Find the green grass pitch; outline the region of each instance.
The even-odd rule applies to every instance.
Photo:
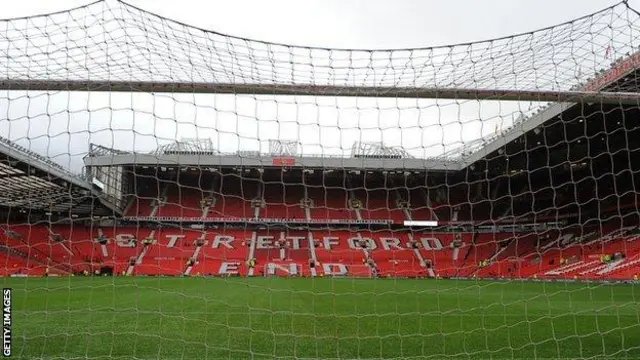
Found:
[[[218,278],[77,278],[16,278],[4,280],[4,287],[13,287],[13,358],[163,359],[273,359],[313,358],[368,359],[407,358],[422,359],[587,358],[640,359],[640,286],[627,284],[552,283],[511,281],[350,279]]]

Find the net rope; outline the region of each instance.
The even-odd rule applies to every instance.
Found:
[[[5,279],[5,286],[15,288],[15,355],[27,358],[331,359],[336,358],[640,358],[638,312],[633,287],[535,282],[539,280],[584,278],[590,281],[631,280],[640,263],[637,193],[638,104],[548,103],[491,98],[435,99],[422,96],[382,97],[395,89],[442,89],[628,93],[638,97],[637,69],[640,65],[640,14],[623,2],[565,23],[503,38],[456,45],[407,49],[334,49],[277,44],[230,36],[180,23],[117,0],[106,0],[54,14],[0,20],[0,153],[0,269],[1,276],[77,275],[76,279]],[[229,87],[225,94],[177,91],[182,84],[221,84]],[[362,97],[322,96],[329,87],[362,90]],[[269,94],[273,89],[296,85],[298,95]],[[75,84],[105,83],[102,91],[84,91]],[[159,92],[141,90],[132,84],[162,84]],[[104,278],[102,270],[120,278]]]
[[[161,17],[122,2],[110,0],[55,14],[0,21],[0,48],[0,74],[8,79],[127,81],[185,83],[218,83],[264,85],[449,88],[540,90],[567,90],[585,81],[602,69],[607,69],[614,60],[636,51],[639,33],[638,14],[623,3],[563,24],[523,34],[493,40],[439,47],[390,50],[341,50],[281,45],[238,38],[200,29]],[[624,86],[615,91],[625,91]]]

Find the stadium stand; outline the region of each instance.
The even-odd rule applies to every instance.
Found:
[[[569,226],[560,231],[538,229],[539,225],[483,226],[481,216],[474,224],[475,231],[468,231],[465,216],[473,214],[474,209],[462,210],[446,201],[441,206],[435,205],[443,194],[436,192],[433,200],[423,191],[392,186],[367,175],[352,176],[344,171],[334,170],[333,177],[305,177],[305,184],[299,181],[302,174],[276,168],[249,172],[230,169],[223,172],[195,170],[180,172],[180,181],[175,181],[177,170],[135,169],[126,175],[135,179],[124,181],[133,184],[122,220],[102,225],[97,221],[82,219],[81,214],[69,223],[47,225],[46,220],[29,225],[9,225],[3,229],[4,275],[43,275],[46,268],[55,269],[56,273],[107,271],[114,274],[143,275],[286,275],[309,276],[324,275],[373,276],[374,265],[378,276],[409,277],[474,277],[628,279],[640,272],[640,233],[636,224],[620,228],[620,218],[593,227]],[[403,225],[406,220],[431,220],[435,218],[450,227],[419,228]],[[270,178],[283,178],[286,174],[291,182],[271,181]],[[320,185],[350,182],[351,187]],[[219,225],[202,228],[203,221]],[[158,173],[158,177],[147,176],[149,170]],[[197,178],[208,186],[200,187]],[[96,191],[85,185],[86,192]],[[310,262],[316,265],[312,272]]]

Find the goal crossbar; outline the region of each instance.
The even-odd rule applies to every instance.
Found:
[[[484,100],[558,102],[579,103],[602,103],[626,105],[640,105],[640,93],[632,92],[559,91],[525,90],[445,88],[393,87],[318,86],[314,85],[264,84],[183,83],[173,82],[98,81],[85,81],[19,80],[5,79],[0,81],[0,90],[27,91],[87,91],[177,93],[245,94],[258,95],[318,96],[404,98]]]

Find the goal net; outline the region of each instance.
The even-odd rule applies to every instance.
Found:
[[[438,47],[385,50],[344,50],[285,45],[240,38],[195,28],[116,0],[108,0],[57,13],[0,21],[0,269],[3,279],[4,354],[20,358],[256,359],[413,358],[640,358],[638,308],[633,296],[640,267],[640,228],[637,201],[640,101],[638,86],[640,15],[625,2],[546,29],[486,41]]]

